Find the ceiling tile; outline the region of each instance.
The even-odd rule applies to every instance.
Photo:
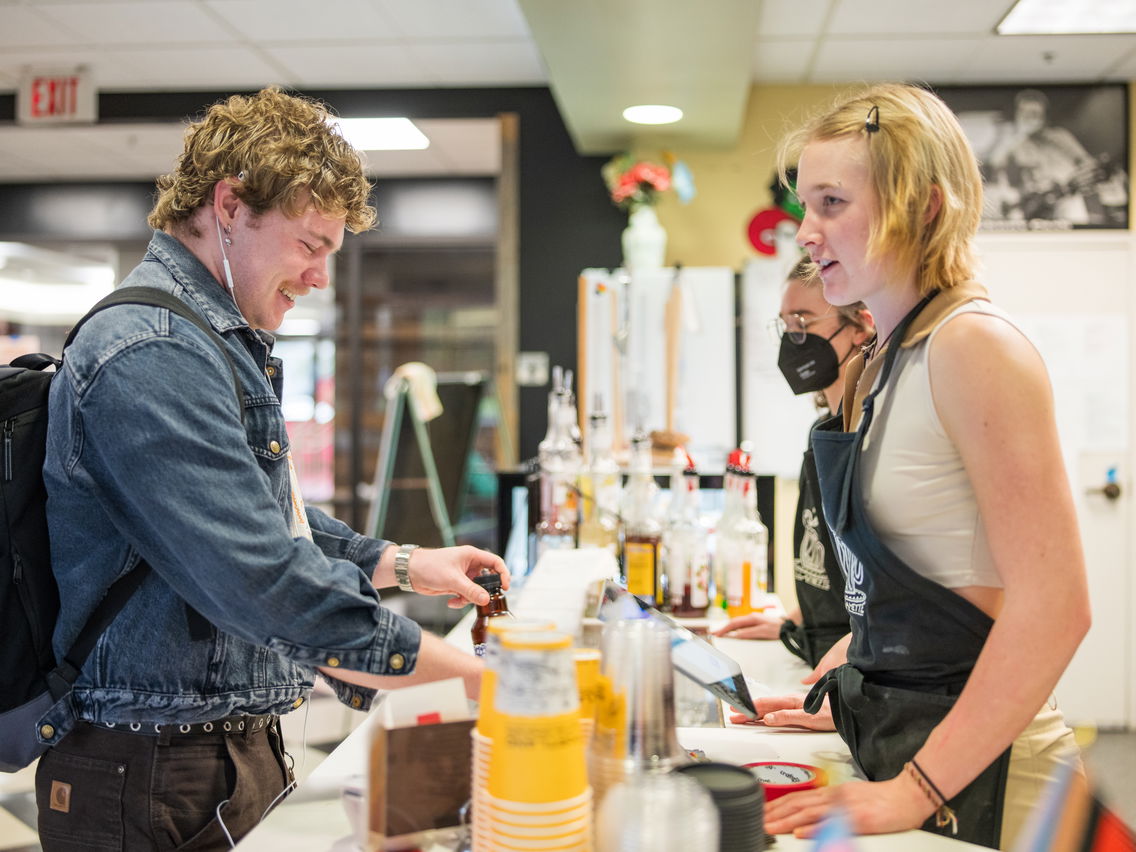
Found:
[[[969,33],[980,35],[991,33],[1009,5],[1009,0],[998,2],[991,0],[889,0],[839,0],[828,23],[827,34],[834,35],[870,34],[876,35],[895,34],[936,34]]]
[[[760,40],[753,49],[752,78],[755,83],[802,83],[807,82],[810,63],[814,50],[814,43],[811,39],[791,38],[782,38],[774,40]]]
[[[408,39],[428,41],[436,39],[486,39],[529,38],[529,30],[516,0],[432,0],[428,2],[408,2],[404,0],[374,0],[375,4],[392,22],[402,36]]]
[[[1068,82],[1125,81],[1131,79],[1122,72],[1121,65],[1131,55],[1136,38],[1130,35],[1038,36],[992,36],[981,39],[972,61],[959,69],[958,80],[969,82],[1018,82],[1031,81],[1057,83]]]
[[[144,5],[129,2],[71,3],[52,4],[42,7],[43,14],[63,26],[68,26],[83,32],[89,41],[106,44],[170,44],[228,42],[233,41],[233,34],[198,4],[165,0],[152,0]]]
[[[313,15],[311,0],[206,0],[205,5],[251,42],[261,43],[292,42],[332,39],[393,39],[396,35],[389,22],[369,0],[335,0],[331,8],[334,13]]]
[[[431,141],[430,150],[434,150],[440,163],[458,174],[493,175],[499,173],[501,158],[501,132],[499,120],[494,119],[431,120],[416,120],[415,123]]]
[[[972,39],[920,39],[906,38],[876,39],[827,37],[823,40],[810,75],[810,82],[817,83],[889,80],[894,81],[922,81],[939,82],[954,79],[958,69],[966,65],[976,51],[976,42]]]
[[[258,51],[234,45],[227,47],[170,47],[146,49],[136,48],[120,51],[123,57],[140,70],[133,79],[117,82],[113,88],[126,91],[190,91],[204,88],[222,90],[255,89],[274,83],[286,85],[290,82],[282,78],[282,71],[267,62]]]
[[[51,46],[74,44],[83,40],[82,32],[69,25],[63,25],[43,14],[41,10],[29,6],[5,4],[0,6],[0,46],[30,45]]]
[[[0,55],[0,70],[15,82],[9,90],[15,90],[22,75],[22,68],[27,65],[42,69],[67,69],[85,65],[91,70],[96,87],[107,88],[120,86],[137,79],[144,70],[137,67],[120,51],[91,48],[64,48],[47,50],[28,47],[6,48]]]
[[[296,46],[266,47],[263,52],[288,71],[295,85],[305,87],[395,88],[422,85],[429,80],[430,72],[401,44],[359,44],[332,46]]]
[[[459,42],[447,43],[421,42],[411,45],[409,51],[418,61],[421,67],[428,69],[435,85],[464,87],[475,86],[510,86],[543,84],[548,78],[540,56],[533,43],[521,40],[468,43]]]
[[[814,37],[823,32],[830,7],[839,0],[764,0],[761,6],[758,30],[758,37],[763,40],[774,38],[807,36]]]

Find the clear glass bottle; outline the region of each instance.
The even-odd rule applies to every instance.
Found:
[[[664,606],[667,601],[664,575],[661,570],[659,555],[662,527],[655,514],[654,505],[657,490],[652,471],[652,454],[650,437],[641,431],[632,438],[631,459],[628,485],[624,495],[622,518],[623,542],[623,574],[627,590],[652,607]]]
[[[535,560],[549,549],[574,547],[576,543],[578,504],[575,491],[580,459],[579,448],[572,436],[571,425],[574,421],[575,406],[570,393],[565,392],[563,369],[556,365],[553,369],[553,383],[548,402],[548,432],[538,446],[538,461],[540,472],[540,516],[535,529]]]
[[[713,565],[714,593],[713,605],[716,609],[729,610],[731,591],[731,577],[738,576],[734,593],[735,605],[740,605],[741,592],[740,579],[740,557],[737,539],[737,528],[744,514],[744,510],[740,485],[740,474],[742,459],[742,450],[734,450],[729,457],[723,480],[723,509],[716,526]]]
[[[701,498],[699,474],[692,460],[687,456],[685,469],[671,477],[672,503],[671,519],[663,538],[663,549],[670,608],[674,615],[682,617],[705,617],[709,604],[710,566],[707,531],[701,520]]]
[[[727,612],[731,617],[763,610],[767,607],[768,559],[768,530],[761,520],[757,509],[756,490],[756,476],[746,468],[740,472],[740,489],[742,501],[742,515],[735,529],[738,559],[736,576],[731,576],[729,601]]]
[[[501,588],[501,579],[499,574],[483,569],[482,573],[472,580],[487,590],[490,596],[489,602],[484,605],[476,605],[476,616],[471,628],[471,635],[474,653],[480,657],[485,655],[489,620],[500,617],[515,618],[509,610],[506,598]]]
[[[620,470],[613,453],[612,438],[606,413],[602,409],[602,397],[597,396],[589,419],[588,460],[580,475],[580,523],[578,537],[579,546],[607,548],[614,554],[618,553],[621,483]]]

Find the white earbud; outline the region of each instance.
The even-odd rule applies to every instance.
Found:
[[[225,278],[225,282],[231,295],[235,302],[235,296],[234,285],[229,262],[226,250],[226,243],[231,244],[231,240],[227,240],[223,238],[219,218],[215,218],[215,222],[223,260],[223,269]]]

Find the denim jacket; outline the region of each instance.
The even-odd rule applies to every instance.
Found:
[[[243,385],[243,424],[228,367],[216,347],[196,326],[162,308],[123,304],[95,315],[78,333],[50,390],[47,458],[44,466],[53,565],[62,601],[53,646],[63,655],[110,584],[145,558],[152,571],[98,642],[73,690],[41,719],[54,728],[53,744],[80,719],[96,722],[156,724],[204,722],[240,713],[282,713],[299,706],[312,687],[316,666],[337,666],[379,674],[407,674],[414,669],[421,636],[417,624],[384,608],[369,578],[387,542],[365,537],[313,507],[306,509],[314,540],[292,537],[288,521],[290,509],[289,442],[280,403],[282,366],[271,354],[272,336],[250,330],[227,291],[179,240],[158,231],[143,260],[122,283],[171,291],[204,317],[225,342]],[[369,708],[374,692],[332,680],[340,700],[357,709]]]

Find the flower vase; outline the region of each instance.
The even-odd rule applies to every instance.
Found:
[[[663,268],[667,236],[665,230],[659,222],[654,207],[647,205],[640,205],[632,210],[629,217],[629,223],[622,234],[623,266],[630,271]]]

